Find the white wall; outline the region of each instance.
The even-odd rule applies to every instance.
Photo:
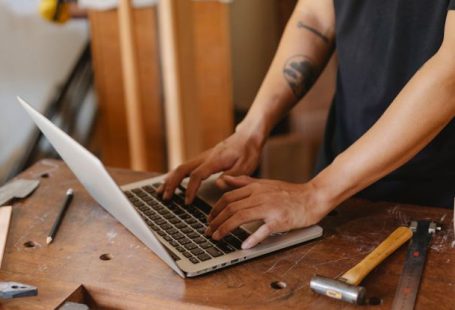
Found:
[[[66,78],[86,43],[88,38],[87,22],[83,21],[74,21],[61,26],[54,25],[44,21],[39,17],[37,8],[39,1],[35,0],[0,0],[0,123],[0,179],[8,169],[8,165],[21,153],[22,147],[33,129],[32,123],[16,103],[15,96],[20,95],[41,111],[45,110],[47,104],[57,91]]]

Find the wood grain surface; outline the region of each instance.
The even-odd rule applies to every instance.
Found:
[[[9,227],[11,216],[12,211],[12,207],[10,206],[5,206],[1,207],[0,205],[0,269],[2,265],[3,255],[5,250],[6,242],[8,234]]]
[[[13,215],[2,269],[0,273],[0,281],[17,281],[38,286],[39,296],[0,302],[0,309],[51,309],[56,307],[82,285],[99,307],[113,309],[198,309],[205,308],[256,309],[353,309],[357,307],[318,296],[310,291],[309,282],[312,275],[317,274],[335,278],[352,267],[371,251],[398,226],[407,224],[410,220],[431,219],[442,223],[443,231],[437,234],[432,242],[416,309],[452,309],[455,293],[455,249],[451,247],[453,239],[452,210],[386,203],[373,203],[356,200],[348,201],[320,223],[326,231],[320,239],[193,279],[182,279],[89,197],[63,163],[44,159],[18,177],[30,179],[40,178],[41,174],[47,174],[48,178],[41,178],[41,186],[27,199],[13,203]],[[388,258],[363,281],[368,294],[382,299],[382,305],[364,307],[364,309],[390,309],[405,257],[406,247],[402,247]],[[45,240],[68,186],[75,189],[75,197],[56,238],[50,246],[45,246]],[[111,173],[120,185],[153,175],[111,168]],[[270,285],[275,281],[286,282],[286,288],[276,290]],[[102,254],[109,254],[111,260],[100,260]]]

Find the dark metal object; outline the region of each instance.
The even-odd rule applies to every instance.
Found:
[[[5,299],[6,299],[35,296],[38,294],[38,290],[36,287],[16,282],[0,282],[0,298]]]
[[[441,229],[436,223],[429,221],[412,221],[410,227],[414,233],[409,246],[403,270],[399,282],[392,307],[393,310],[409,310],[414,309],[415,304],[427,255],[427,250],[433,235],[436,231]]]

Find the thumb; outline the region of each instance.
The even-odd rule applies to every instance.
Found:
[[[220,178],[226,185],[232,187],[236,188],[245,186],[255,181],[254,180],[254,179],[248,176],[242,175],[244,176],[232,176],[224,174]]]

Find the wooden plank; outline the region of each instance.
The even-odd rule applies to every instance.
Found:
[[[12,211],[12,207],[10,206],[2,206],[4,207],[0,207],[0,267],[1,269],[4,254],[5,250],[9,227]]]
[[[201,137],[200,146],[196,153],[208,149],[229,136],[233,131],[234,126],[233,113],[233,93],[231,59],[230,6],[224,3],[213,2],[193,2],[194,40],[194,74],[196,83],[195,87],[196,97],[195,101],[199,104],[201,124],[200,122]]]
[[[99,11],[89,11],[90,26],[92,39],[92,48],[97,96],[100,107],[100,119],[98,136],[101,146],[101,155],[103,160],[107,165],[121,167],[130,167],[130,159],[128,141],[127,127],[122,74],[117,10]],[[146,7],[148,8],[135,9],[133,13],[134,31],[134,40],[137,47],[137,60],[140,65],[138,69],[141,109],[146,131],[147,168],[156,171],[166,171],[165,137],[164,130],[160,69],[156,7]]]
[[[183,127],[181,107],[180,72],[178,61],[177,38],[176,24],[175,20],[176,2],[167,0],[162,0],[158,6],[160,41],[160,46],[162,63],[163,89],[165,100],[165,123],[167,135],[167,151],[169,168],[174,168],[184,161],[185,157]]]
[[[181,0],[177,1],[163,0],[160,4],[160,42],[163,60],[163,76],[166,107],[166,119],[168,154],[169,167],[172,168],[226,138],[233,130],[233,112],[231,76],[229,17],[229,5],[215,2]]]
[[[139,82],[139,74],[138,74],[136,45],[134,35],[134,30],[135,26],[132,19],[132,9],[130,0],[120,0],[118,10],[120,41],[121,59],[123,74],[123,80],[124,86],[127,123],[130,151],[131,167],[135,170],[147,170],[147,164],[144,122],[141,109]]]

